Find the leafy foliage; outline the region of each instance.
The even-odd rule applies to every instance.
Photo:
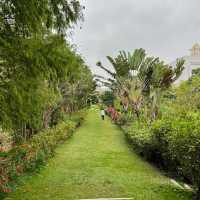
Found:
[[[67,99],[66,102],[72,101],[75,106],[75,98],[79,98],[83,99],[77,107],[73,111],[86,106],[87,97],[94,89],[92,75],[88,67],[86,67],[82,59],[67,42],[64,36],[68,29],[82,18],[82,12],[83,8],[77,0],[57,0],[59,1],[45,0],[38,1],[32,0],[28,1],[20,0],[15,1],[9,0],[0,2],[0,98],[0,126],[12,133],[14,141],[18,143],[28,139],[41,130],[47,128],[56,122],[53,118],[56,111],[61,112],[64,98],[60,89],[62,82],[68,82],[71,89],[74,83],[79,83],[78,89],[75,91],[73,99]]]
[[[114,121],[123,129],[136,151],[141,155],[160,166],[172,172],[186,181],[192,184],[197,191],[197,196],[200,196],[200,161],[200,148],[199,150],[200,140],[200,117],[199,108],[200,82],[199,69],[193,71],[192,77],[187,81],[176,87],[172,85],[180,76],[184,68],[184,60],[177,60],[176,67],[172,67],[157,58],[152,57],[148,57],[143,49],[136,49],[133,54],[122,52],[114,59],[109,57],[109,60],[113,66],[114,72],[108,70],[99,63],[98,65],[111,76],[111,80],[107,79],[107,85],[114,93],[118,102],[121,102],[123,107],[128,107],[128,112],[124,113],[116,113],[119,117]],[[117,108],[121,107],[118,104]]]
[[[159,166],[163,167],[169,171],[173,172],[177,175],[183,179],[188,181],[198,188],[200,187],[200,164],[199,159],[200,151],[199,147],[200,143],[200,132],[199,128],[200,116],[198,113],[187,113],[189,114],[179,115],[175,114],[167,115],[160,120],[155,120],[151,126],[149,126],[143,122],[135,122],[130,126],[124,126],[123,128],[126,134],[133,146],[139,154],[143,156],[149,160],[155,162]]]
[[[199,159],[200,151],[199,147],[200,143],[200,132],[199,128],[200,126],[199,97],[199,74],[195,72],[190,79],[171,89],[166,91],[161,101],[162,113],[162,118],[154,120],[150,125],[146,120],[139,120],[126,123],[126,125],[122,127],[124,131],[138,153],[159,166],[164,168],[185,181],[186,181],[193,185],[197,192],[197,198],[199,198],[200,184],[200,164]]]
[[[32,0],[28,1],[24,0],[3,0],[0,4],[0,23],[1,29],[0,31],[6,38],[14,34],[26,36],[29,36],[35,33],[42,32],[47,30],[51,30],[53,29],[59,33],[64,33],[65,29],[78,21],[82,16],[82,10],[83,8],[77,0],[56,0],[58,1],[50,0],[42,0],[38,1]]]
[[[143,108],[145,111],[147,116],[150,115],[150,119],[155,119],[159,113],[160,99],[162,92],[169,88],[173,82],[175,82],[181,74],[183,70],[184,60],[178,60],[175,69],[156,58],[152,57],[148,57],[143,49],[136,49],[133,54],[122,51],[116,58],[107,57],[114,69],[114,72],[112,72],[105,67],[98,61],[97,66],[106,71],[112,77],[106,81],[100,81],[114,91],[118,99],[122,102],[123,106],[128,106],[137,117],[139,118]],[[149,105],[153,105],[152,107]],[[96,80],[99,81],[99,79]]]
[[[115,104],[114,103],[115,97],[112,91],[106,91],[101,95],[101,99],[103,103],[103,104],[107,105],[107,106]]]

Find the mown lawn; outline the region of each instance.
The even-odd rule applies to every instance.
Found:
[[[96,108],[92,108],[89,113],[84,124],[71,139],[57,149],[56,156],[49,161],[48,165],[41,169],[38,174],[21,178],[21,184],[17,187],[15,192],[12,193],[5,199],[10,200],[40,200],[44,199],[57,200],[69,200],[85,198],[105,198],[133,197],[134,200],[191,200],[191,194],[178,188],[170,182],[168,178],[164,176],[156,169],[146,162],[140,159],[130,148],[120,130],[107,119],[101,122]]]

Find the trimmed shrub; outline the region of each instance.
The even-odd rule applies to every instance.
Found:
[[[126,126],[122,127],[122,128],[138,153],[146,158],[151,161],[155,162],[159,166],[163,167],[169,171],[174,172],[179,176],[187,180],[191,183],[200,191],[200,115],[197,113],[184,113],[184,115],[180,114],[176,116],[172,115],[165,116],[160,120],[156,120],[149,128],[145,123],[139,122],[135,122],[130,126]]]
[[[151,156],[151,139],[152,139],[150,130],[147,125],[141,122],[136,121],[132,123],[132,125],[127,126],[123,126],[122,128],[131,144],[133,144],[134,149],[141,155],[147,158],[148,160]]]
[[[162,160],[164,160],[164,167],[172,170],[176,170],[177,173],[188,180],[199,189],[200,187],[200,118],[198,114],[194,113],[188,113],[187,115],[178,117],[169,117],[161,121],[157,121],[153,124],[152,129],[152,133],[153,137],[152,142],[155,148],[159,149]]]

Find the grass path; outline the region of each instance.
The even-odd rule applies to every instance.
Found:
[[[57,149],[56,156],[49,161],[48,165],[41,169],[39,173],[32,176],[26,176],[21,179],[22,184],[16,188],[16,191],[10,194],[6,199],[11,200],[69,200],[91,198],[110,198],[131,197],[135,200],[190,200],[189,194],[177,188],[170,183],[169,179],[164,176],[153,167],[138,157],[130,148],[120,130],[107,119],[105,121],[101,121],[98,115],[98,111],[92,108],[89,113],[84,124],[71,139]]]

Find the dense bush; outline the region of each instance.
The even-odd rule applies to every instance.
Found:
[[[105,91],[100,97],[101,100],[103,104],[107,105],[105,106],[110,106],[114,104],[115,97],[113,92],[111,91]]]
[[[114,119],[116,124],[120,126],[121,126],[125,125],[128,121],[129,119],[127,115],[119,114],[118,112],[118,117],[117,115],[116,119]]]
[[[17,146],[11,149],[8,153],[2,152],[0,154],[0,191],[5,193],[10,191],[9,183],[13,180],[18,176],[24,172],[36,170],[35,169],[46,162],[48,158],[54,154],[55,149],[58,144],[64,141],[71,136],[76,127],[80,124],[83,119],[85,112],[79,112],[78,114],[72,115],[71,119],[64,122],[61,122],[56,126],[50,129],[48,129],[34,136],[27,142]]]
[[[132,125],[127,126],[123,126],[122,128],[127,136],[128,140],[133,144],[134,149],[141,155],[147,158],[149,158],[150,155],[149,155],[151,147],[151,136],[150,132],[148,128],[145,124],[135,121]]]
[[[71,115],[70,115],[66,118],[64,119],[66,120],[70,120],[74,122],[75,122],[76,126],[76,127],[80,126],[81,122],[84,120],[86,111],[84,109],[80,111],[78,111],[75,113]]]
[[[199,188],[200,188],[200,118],[199,114],[193,113],[188,113],[184,116],[168,117],[158,121],[155,121],[152,127],[151,131],[153,136],[152,141],[154,148],[159,150],[161,157],[164,162],[164,166],[177,171],[179,175],[183,176],[193,184]]]
[[[86,111],[87,108],[80,110],[73,113],[69,113],[61,112],[59,109],[54,112],[53,117],[51,122],[51,126],[53,126],[63,121],[67,121],[69,120],[75,122],[77,127],[78,127],[83,119],[84,119]]]
[[[151,126],[148,127],[145,123],[140,122],[135,122],[130,126],[124,126],[123,128],[129,139],[134,146],[138,153],[150,160],[170,171],[174,172],[181,177],[187,180],[199,189],[200,187],[200,115],[197,113],[185,113],[174,116],[173,114],[165,116],[162,119],[154,121]]]

